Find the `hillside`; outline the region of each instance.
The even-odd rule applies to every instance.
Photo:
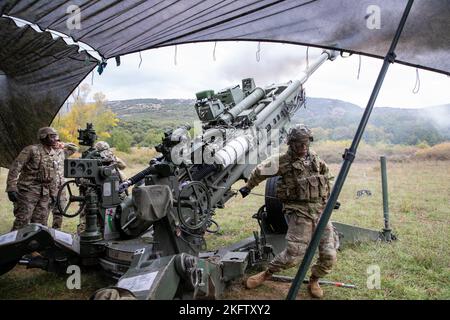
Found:
[[[169,120],[184,119],[193,120],[197,117],[193,106],[196,100],[191,99],[135,99],[133,100],[110,101],[107,105],[112,111],[116,113],[120,119],[126,120],[147,119],[156,119]]]
[[[390,108],[374,108],[365,133],[364,140],[370,143],[381,141],[397,144],[406,144],[411,145],[423,142],[433,145],[440,142],[450,139],[450,104],[418,109]],[[356,105],[343,101],[330,99],[316,98],[308,98],[306,108],[299,110],[293,118],[294,122],[302,122],[314,128],[321,128],[325,130],[318,130],[320,138],[333,140],[350,139],[352,138],[363,113],[363,109]]]
[[[424,142],[430,145],[436,144],[450,139],[450,104],[440,106],[430,107],[419,109],[384,108],[374,108],[373,112],[364,136],[364,140],[369,143],[384,142],[388,143],[413,145]],[[195,99],[136,99],[132,100],[114,101],[108,102],[108,106],[122,121],[119,127],[135,137],[132,144],[150,145],[156,142],[163,129],[185,123],[190,123],[197,119],[194,107]],[[352,139],[363,112],[361,107],[341,100],[318,98],[307,98],[306,108],[301,108],[293,118],[293,122],[304,123],[314,129],[317,140],[335,140]],[[142,144],[145,135],[151,135],[151,139],[147,139],[147,143]]]

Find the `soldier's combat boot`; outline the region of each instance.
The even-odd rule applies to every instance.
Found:
[[[319,278],[318,278],[311,276],[309,280],[308,289],[308,290],[310,294],[313,298],[322,298],[323,296],[323,291],[320,287],[319,282]]]
[[[28,260],[32,260],[33,258],[40,257],[42,258],[42,256],[39,252],[35,251],[29,254],[24,255],[22,258]]]
[[[267,269],[268,270],[259,273],[255,275],[248,278],[246,282],[246,287],[249,289],[253,289],[259,286],[265,281],[271,278],[272,276],[272,272],[271,272]]]

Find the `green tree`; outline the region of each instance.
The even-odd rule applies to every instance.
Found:
[[[331,130],[329,129],[325,129],[321,127],[314,127],[316,128],[312,128],[312,130],[315,142],[316,141],[327,140],[329,139]]]
[[[57,129],[62,141],[77,143],[78,131],[79,128],[84,128],[88,122],[93,124],[99,140],[104,140],[110,138],[110,130],[117,126],[119,120],[116,114],[106,107],[106,96],[102,93],[98,93],[94,94],[94,102],[86,102],[90,91],[90,87],[84,84],[80,86],[79,94],[74,94],[72,95],[74,102],[71,107],[69,112],[64,113],[62,109],[51,125]]]
[[[142,146],[151,147],[152,147],[160,143],[163,136],[162,132],[160,130],[150,129],[146,135],[142,143],[141,144]]]
[[[392,134],[390,134],[386,133],[384,129],[381,127],[377,127],[373,125],[369,124],[368,124],[363,135],[363,137],[364,141],[371,145],[382,142],[389,143],[391,142]]]
[[[112,147],[114,147],[119,151],[126,152],[130,152],[131,145],[132,141],[132,137],[129,132],[126,131],[121,129],[114,129],[111,133],[110,137],[107,139],[109,143]]]

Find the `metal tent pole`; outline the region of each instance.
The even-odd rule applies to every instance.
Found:
[[[369,100],[351,145],[350,149],[346,149],[343,156],[344,160],[331,193],[313,236],[297,273],[287,295],[287,300],[293,300],[295,299],[308,270],[318,246],[325,228],[330,218],[331,214],[339,195],[351,165],[355,157],[358,146],[363,134],[384,79],[390,64],[395,61],[395,49],[411,8],[413,4],[414,0],[408,0],[407,4],[396,32],[388,52],[384,59],[384,61],[373,89]]]

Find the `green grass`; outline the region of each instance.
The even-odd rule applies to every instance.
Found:
[[[348,246],[338,252],[338,264],[326,279],[358,285],[356,290],[333,287],[326,287],[326,299],[450,299],[450,162],[422,162],[388,163],[389,207],[392,227],[399,240],[390,244],[384,243],[372,243]],[[376,162],[370,163],[355,163],[352,167],[340,196],[341,208],[333,213],[332,220],[378,230],[383,229],[383,215],[380,170],[380,165]],[[257,225],[250,217],[263,203],[263,197],[252,195],[245,199],[238,197],[230,202],[227,208],[217,213],[217,220],[222,227],[221,237],[211,236],[211,243],[219,245],[225,240],[229,244],[236,238],[240,239],[251,235],[251,231],[256,229]],[[241,293],[233,293],[240,298],[266,298],[285,299],[289,285],[284,285],[284,291],[274,287],[272,283],[268,282],[259,289],[249,292],[241,287]],[[381,272],[381,289],[367,289],[367,268],[371,265],[379,265]],[[364,196],[357,199],[356,192],[362,189],[371,190],[372,196]],[[295,276],[297,267],[283,272],[284,275]],[[332,172],[337,175],[340,165],[331,165]],[[254,193],[263,193],[263,186],[259,186]],[[234,298],[231,293],[227,298]]]
[[[384,243],[370,243],[347,246],[338,252],[338,264],[326,279],[355,284],[359,289],[348,289],[325,286],[326,299],[450,299],[450,162],[446,161],[388,163],[389,208],[391,215],[391,225],[399,240],[390,244]],[[355,162],[352,167],[340,196],[341,208],[332,215],[333,220],[379,230],[383,228],[383,215],[379,164],[375,162],[363,163]],[[107,281],[94,274],[82,275],[82,290],[68,290],[65,285],[67,279],[38,270],[26,270],[22,267],[17,267],[12,271],[0,277],[0,299],[86,299],[97,289],[108,285]],[[251,195],[243,200],[239,195],[228,202],[225,209],[217,210],[214,219],[222,226],[219,234],[207,236],[208,249],[230,244],[250,236],[259,226],[251,217],[264,202],[263,196]],[[256,290],[245,290],[238,280],[229,289],[225,294],[226,299],[285,299],[289,285],[269,281]],[[12,207],[5,193],[0,193],[0,234],[8,232],[13,222]],[[370,265],[379,265],[381,272],[381,289],[368,289],[366,284],[368,276],[367,269]],[[75,231],[77,219],[65,219],[63,229],[70,232]],[[372,196],[356,197],[356,192],[362,189],[371,190]],[[6,171],[2,169],[0,173],[0,185],[5,185]],[[293,268],[282,273],[293,277],[297,270]],[[260,185],[253,192],[263,194],[265,185]],[[129,176],[138,171],[139,167],[134,167],[125,173]],[[331,165],[332,172],[337,175],[340,165]],[[306,297],[303,285],[301,293],[302,298]],[[235,184],[234,189],[238,189],[243,183]]]

